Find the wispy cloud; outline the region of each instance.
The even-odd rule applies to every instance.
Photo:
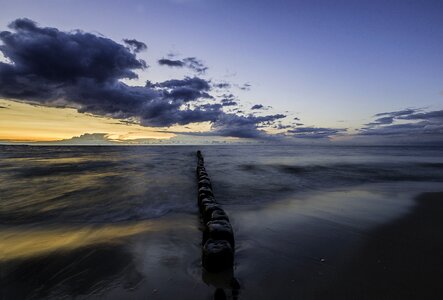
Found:
[[[248,83],[245,83],[241,85],[236,85],[239,89],[245,91],[249,91],[251,89],[252,85]]]
[[[200,60],[194,57],[186,57],[188,58],[181,59],[177,59],[163,58],[158,60],[159,65],[167,66],[170,67],[187,68],[192,70],[199,74],[204,74],[208,69],[208,67],[204,65],[204,63]]]
[[[425,111],[422,109],[417,109],[409,108],[403,110],[379,113],[375,115],[376,119],[372,122],[365,125],[365,127],[361,128],[358,135],[365,136],[389,138],[393,138],[398,140],[402,139],[418,143],[422,140],[439,142],[443,142],[443,110],[429,111]]]
[[[251,108],[251,110],[257,110],[265,108],[264,107],[264,106],[260,104],[255,104],[257,105],[253,105]]]
[[[335,128],[315,127],[299,127],[292,129],[288,130],[288,133],[292,135],[293,137],[307,139],[328,139],[336,135],[345,133],[348,130],[345,128]],[[304,124],[299,124],[302,125]]]

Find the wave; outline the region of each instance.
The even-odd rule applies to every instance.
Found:
[[[260,172],[265,173],[276,173],[288,174],[296,176],[302,176],[319,175],[318,179],[326,179],[327,176],[333,176],[335,179],[340,178],[349,180],[352,179],[358,179],[362,181],[383,181],[387,180],[400,181],[443,181],[443,163],[425,163],[393,164],[385,163],[377,164],[345,164],[305,165],[301,166],[297,165],[269,164],[243,164],[238,167],[243,171],[254,173]]]

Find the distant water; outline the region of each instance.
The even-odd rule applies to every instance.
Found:
[[[357,147],[259,146],[142,146],[125,147],[65,146],[60,147],[48,146],[0,146],[0,224],[39,224],[114,223],[124,221],[152,219],[172,212],[195,213],[196,190],[195,183],[195,151],[200,148],[205,156],[207,169],[211,177],[218,201],[225,205],[244,205],[265,203],[275,201],[294,193],[319,190],[370,183],[397,182],[443,182],[443,149],[434,147]]]

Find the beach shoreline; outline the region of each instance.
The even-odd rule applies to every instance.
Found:
[[[381,197],[373,185],[348,189],[299,195],[293,199],[248,209],[238,209],[232,205],[225,206],[231,218],[237,241],[235,265],[229,277],[235,276],[241,284],[238,299],[268,299],[272,296],[293,299],[418,299],[422,296],[429,300],[442,293],[438,285],[443,265],[439,256],[442,245],[438,238],[438,231],[443,225],[439,219],[443,208],[442,192],[422,193],[410,203],[404,199],[404,193],[398,194],[397,200],[389,200],[390,193]],[[141,299],[148,296],[158,299],[170,299],[178,296],[182,299],[212,299],[218,289],[223,289],[229,300],[233,298],[223,276],[210,276],[202,271],[200,253],[202,232],[196,208],[196,214],[173,214],[146,222],[136,222],[95,229],[93,237],[102,236],[101,244],[86,243],[71,249],[59,249],[47,254],[9,262],[2,267],[2,280],[8,287],[2,291],[4,298],[52,298],[63,297],[120,299],[126,297]],[[394,210],[375,220],[370,217],[390,205]],[[113,231],[128,233],[119,237]],[[410,239],[412,233],[417,237]]]

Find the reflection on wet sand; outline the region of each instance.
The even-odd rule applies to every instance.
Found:
[[[16,299],[60,297],[97,294],[104,290],[120,285],[126,289],[133,288],[143,279],[143,275],[135,268],[134,259],[124,242],[130,237],[139,234],[164,229],[168,225],[158,222],[146,221],[133,224],[82,226],[84,227],[72,227],[44,228],[26,227],[8,228],[0,230],[0,240],[2,240],[2,246],[0,250],[0,260],[2,288],[2,299]]]
[[[119,239],[150,231],[157,231],[165,228],[168,225],[157,222],[146,221],[133,224],[113,225],[87,226],[79,227],[63,227],[46,229],[28,228],[9,228],[0,230],[0,239],[2,243],[0,250],[0,262],[16,259],[23,259],[35,256],[44,255],[53,252],[68,251],[95,244],[108,243],[116,243]]]
[[[202,268],[202,279],[205,284],[215,287],[214,300],[218,300],[227,299],[226,293],[231,294],[233,300],[239,299],[239,294],[240,286],[237,280],[234,276],[234,271],[232,267],[230,269],[215,273],[209,272]]]
[[[186,221],[192,219],[177,216],[134,223],[92,225],[79,227],[60,226],[56,228],[52,225],[41,227],[20,226],[15,228],[3,228],[0,232],[0,239],[4,242],[0,248],[0,283],[0,299],[24,299],[97,298],[104,297],[114,299],[125,298],[129,296],[133,299],[142,299],[153,291],[165,293],[172,279],[169,269],[182,268],[181,262],[189,262],[181,259],[181,255],[188,257],[190,252],[188,248],[184,253],[180,254],[183,244],[196,229],[193,223]]]

